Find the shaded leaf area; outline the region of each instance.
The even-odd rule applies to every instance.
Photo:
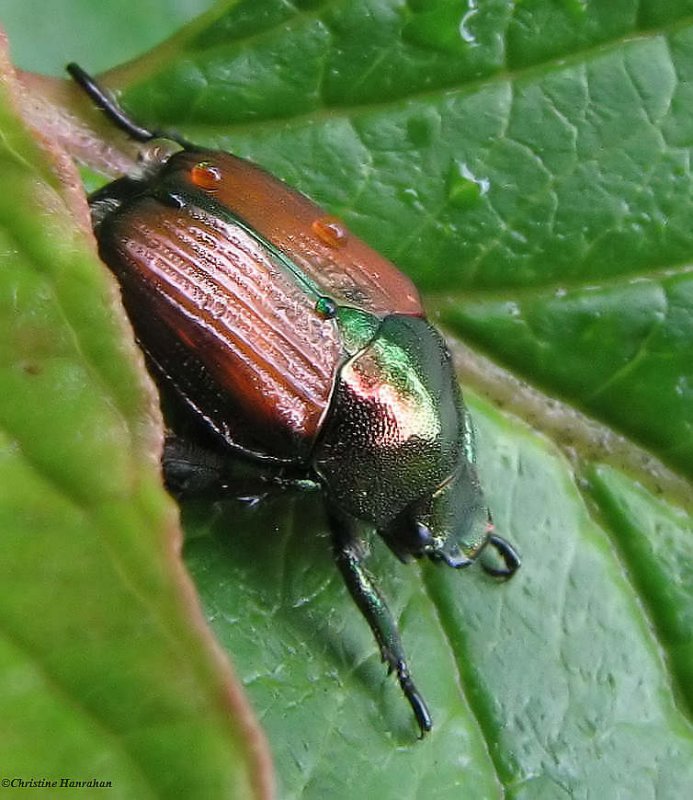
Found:
[[[151,393],[142,376],[141,363],[117,304],[117,293],[82,234],[78,232],[51,165],[10,111],[5,83],[0,86],[0,172],[3,177],[0,212],[0,530],[2,537],[0,621],[1,716],[0,747],[5,777],[111,781],[110,794],[117,798],[260,796],[259,758],[250,750],[255,736],[233,681],[202,630],[202,619],[176,553],[179,539],[174,509],[162,490],[154,455],[158,437]]]

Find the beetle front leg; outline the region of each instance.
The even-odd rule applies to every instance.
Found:
[[[426,704],[411,677],[396,623],[383,597],[365,566],[361,547],[357,537],[355,520],[328,506],[328,515],[330,523],[335,560],[350,593],[369,625],[379,646],[383,660],[388,666],[390,672],[395,671],[401,688],[412,708],[422,735],[432,729],[432,720]]]

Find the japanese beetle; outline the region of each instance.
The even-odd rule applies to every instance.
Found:
[[[473,431],[444,339],[426,320],[418,294],[409,279],[304,196],[251,163],[227,153],[199,148],[173,134],[160,134],[137,125],[81,68],[71,63],[67,71],[114,123],[139,142],[157,142],[140,176],[121,177],[90,196],[93,224],[101,256],[117,277],[136,336],[162,389],[173,393],[203,428],[215,453],[202,461],[179,436],[169,436],[163,464],[169,485],[179,489],[199,485],[231,456],[261,464],[265,483],[322,488],[336,561],[351,595],[373,631],[385,664],[395,673],[423,734],[432,727],[430,712],[411,678],[396,623],[364,563],[359,529],[373,527],[402,562],[424,556],[458,569],[470,565],[489,544],[501,557],[503,566],[486,570],[502,578],[511,577],[521,563],[514,547],[495,533],[476,474]]]

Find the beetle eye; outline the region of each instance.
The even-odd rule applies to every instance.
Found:
[[[314,220],[311,226],[313,231],[323,243],[333,248],[340,248],[345,246],[348,239],[348,232],[346,228],[338,218],[331,216],[325,216]]]
[[[190,172],[190,177],[193,184],[202,189],[209,191],[215,190],[222,179],[222,172],[216,165],[206,161],[202,161],[193,166]]]

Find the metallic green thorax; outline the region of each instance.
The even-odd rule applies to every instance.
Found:
[[[337,317],[344,348],[350,357],[341,367],[329,417],[314,455],[314,464],[332,499],[342,509],[357,518],[373,523],[400,557],[425,554],[452,562],[462,553],[472,557],[485,540],[487,515],[473,464],[473,438],[469,418],[463,404],[447,347],[437,331],[422,318],[394,314],[382,320],[363,311],[340,308]]]

